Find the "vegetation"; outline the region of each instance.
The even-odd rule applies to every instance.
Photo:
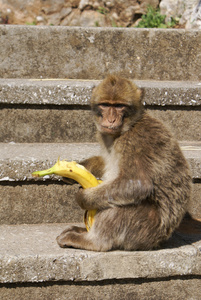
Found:
[[[180,21],[173,18],[172,17],[170,22],[165,22],[166,16],[167,15],[162,15],[159,8],[153,8],[152,6],[148,6],[147,9],[147,13],[143,15],[142,15],[141,19],[136,27],[139,28],[170,28],[174,27],[179,23],[177,22]],[[98,12],[106,16],[107,16],[109,12],[108,11],[107,9],[103,7],[98,7],[100,8],[96,11]],[[112,19],[111,22],[111,26],[114,27],[119,27],[116,22]],[[96,27],[100,27],[100,25],[98,21],[96,21],[95,24]]]
[[[26,25],[37,25],[37,23],[38,22],[34,21],[30,23],[28,22],[26,22]]]
[[[161,15],[160,10],[158,9],[156,9],[150,6],[148,6],[147,10],[147,14],[143,15],[140,21],[136,27],[139,28],[167,28],[174,27],[178,22],[179,21],[172,18],[171,21],[172,22],[165,23],[165,21],[166,15]]]
[[[99,7],[97,11],[98,12],[104,15],[107,15],[108,13],[108,12],[107,8],[103,7]]]

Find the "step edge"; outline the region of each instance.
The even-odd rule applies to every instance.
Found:
[[[47,106],[51,104],[56,106],[65,105],[81,105],[86,106],[90,104],[90,98],[93,88],[101,81],[97,80],[51,79],[0,79],[0,104],[8,105],[43,105]],[[143,89],[143,99],[144,105],[171,106],[201,106],[201,82],[197,81],[169,81],[133,80],[139,87]]]
[[[4,241],[9,240],[0,251],[0,262],[2,265],[2,273],[0,276],[0,282],[4,283],[23,282],[59,281],[63,280],[68,281],[96,281],[112,279],[139,278],[160,278],[176,276],[200,275],[201,267],[201,257],[199,254],[201,242],[196,242],[191,245],[187,239],[184,243],[185,236],[177,235],[170,240],[170,244],[164,249],[149,251],[121,251],[99,252],[71,249],[61,249],[57,244],[55,239],[57,235],[65,228],[66,224],[41,224],[37,225],[0,225],[0,231],[1,237]],[[49,245],[44,247],[39,241],[44,240]],[[32,242],[28,237],[31,232]],[[173,249],[169,246],[173,243]]]

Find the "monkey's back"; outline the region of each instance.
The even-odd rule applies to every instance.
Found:
[[[151,204],[156,208],[159,218],[159,226],[162,234],[167,238],[180,223],[187,209],[191,196],[192,179],[190,170],[186,160],[177,142],[173,136],[163,123],[152,117],[147,113],[145,112],[141,120],[136,123],[130,130],[126,132],[116,140],[114,146],[116,150],[120,155],[120,170],[128,180],[138,180],[138,173],[141,172],[141,177],[144,178],[153,184],[153,190],[149,197],[140,200],[138,204]]]

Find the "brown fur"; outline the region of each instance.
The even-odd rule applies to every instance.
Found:
[[[58,244],[62,247],[72,247],[98,251],[106,251],[114,249],[131,250],[146,250],[155,248],[163,241],[169,238],[173,231],[180,223],[185,213],[191,194],[191,174],[186,161],[176,141],[171,134],[161,122],[153,118],[145,112],[141,104],[141,91],[130,81],[116,76],[110,75],[95,89],[92,95],[91,103],[98,132],[99,141],[102,147],[102,156],[94,157],[82,163],[95,175],[103,178],[104,182],[98,186],[80,191],[77,196],[77,202],[84,210],[97,209],[94,225],[88,233],[83,229],[77,229],[70,227],[57,238]],[[114,129],[110,126],[111,113],[113,122],[117,123]],[[108,119],[109,129],[105,124],[104,113]],[[108,115],[108,107],[112,107]],[[121,108],[118,112],[119,104]]]

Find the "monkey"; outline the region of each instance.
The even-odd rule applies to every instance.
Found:
[[[85,226],[70,225],[56,238],[60,247],[70,247],[95,251],[123,250],[127,251],[150,250],[157,249],[163,241],[168,240],[174,231],[179,225],[187,210],[187,206],[191,196],[192,179],[190,169],[176,140],[170,130],[160,121],[152,117],[146,110],[142,102],[142,90],[131,80],[110,73],[98,86],[93,89],[91,99],[91,108],[97,131],[98,140],[101,146],[101,155],[92,157],[80,162],[97,177],[104,181],[98,186],[86,189],[80,189],[76,197],[77,204],[84,210],[97,210],[93,226],[88,233]]]

